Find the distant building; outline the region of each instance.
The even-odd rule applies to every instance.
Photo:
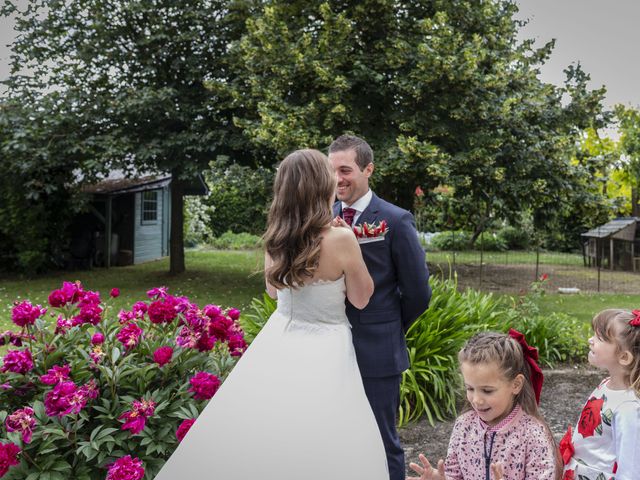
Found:
[[[81,190],[91,196],[89,211],[78,216],[71,225],[70,257],[67,261],[69,268],[89,268],[93,266],[106,266],[138,264],[168,256],[169,252],[171,205],[171,174],[141,176],[136,178],[125,178],[123,174],[113,173],[108,178],[97,183],[86,186]],[[208,189],[202,177],[199,175],[184,186],[184,195],[207,195]]]
[[[625,217],[613,220],[582,234],[583,242],[583,254],[585,265],[604,268],[612,270],[640,271],[640,230],[638,226],[639,217]]]

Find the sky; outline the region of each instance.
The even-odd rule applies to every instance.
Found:
[[[610,107],[618,103],[636,107],[640,107],[640,64],[638,52],[640,45],[640,28],[636,28],[640,20],[640,0],[516,0],[520,8],[517,18],[529,20],[529,24],[520,31],[520,38],[535,38],[538,46],[556,38],[556,47],[549,61],[541,68],[541,80],[560,85],[564,78],[563,70],[572,63],[579,62],[591,77],[591,86],[596,89],[604,84],[607,88],[606,105]],[[5,79],[9,72],[9,49],[6,45],[13,40],[12,23],[10,19],[0,18],[0,79]]]

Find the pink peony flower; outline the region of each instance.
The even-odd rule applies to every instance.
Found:
[[[120,291],[119,288],[112,288],[110,292],[110,297],[112,298],[116,298],[120,295]]]
[[[176,432],[176,438],[177,438],[179,442],[181,442],[196,420],[194,419],[184,419],[178,427],[177,431]]]
[[[135,347],[139,342],[143,332],[141,328],[134,323],[129,323],[121,329],[116,336],[118,340],[122,343],[127,350]]]
[[[222,316],[218,316],[218,317],[211,321],[208,328],[209,334],[216,337],[219,341],[226,341],[231,333],[232,333],[233,321],[226,317]]]
[[[220,387],[221,383],[217,376],[203,371],[199,372],[190,379],[191,388],[188,390],[193,393],[195,399],[208,400],[212,398]]]
[[[153,356],[155,362],[161,367],[170,362],[172,358],[173,353],[173,349],[168,346],[162,346],[155,350]]]
[[[19,464],[17,457],[21,450],[18,446],[10,442],[5,444],[0,442],[0,477],[4,476],[8,471],[11,466],[14,466]]]
[[[92,399],[92,400],[97,398],[99,394],[99,390],[95,379],[91,379],[89,382],[81,386],[78,390],[79,394],[88,399]]]
[[[216,305],[213,305],[209,304],[211,305],[206,305],[203,309],[203,313],[212,320],[213,320],[220,315],[222,311],[220,307]]]
[[[27,349],[24,350],[11,350],[3,357],[3,365],[1,371],[6,372],[8,371],[16,373],[25,374],[34,368],[31,352]]]
[[[66,334],[68,330],[70,330],[73,326],[73,325],[72,321],[66,318],[61,315],[59,315],[57,321],[56,328],[54,333],[57,335],[62,335]]]
[[[151,322],[155,324],[159,324],[164,322],[169,323],[176,318],[177,312],[172,303],[165,301],[158,300],[153,302],[149,305],[147,313]]]
[[[12,310],[12,321],[18,326],[23,328],[28,325],[33,325],[35,321],[46,313],[47,309],[42,307],[39,305],[33,305],[27,300],[20,302],[16,302]]]
[[[94,345],[99,345],[103,343],[104,343],[105,339],[104,335],[100,332],[95,332],[91,339],[91,343]]]
[[[133,305],[131,310],[135,317],[136,318],[140,319],[141,318],[146,314],[148,309],[148,305],[145,302],[139,301]]]
[[[151,299],[165,298],[167,296],[168,288],[166,287],[157,287],[147,291],[147,296]]]
[[[231,308],[227,313],[229,317],[233,320],[237,320],[240,316],[241,311],[235,308]]]
[[[231,356],[237,357],[242,355],[247,348],[247,344],[242,333],[234,333],[229,336],[228,342],[228,346]]]
[[[101,345],[96,345],[89,354],[91,358],[95,365],[100,364],[102,360],[105,355],[106,355],[103,351]]]
[[[80,294],[80,300],[78,304],[81,308],[89,305],[96,306],[101,303],[101,298],[99,292],[85,291]]]
[[[122,430],[130,430],[132,434],[138,434],[144,429],[147,419],[154,414],[156,405],[154,401],[141,399],[141,401],[134,401],[132,405],[132,409],[123,413],[118,419],[126,421],[121,427]]]
[[[17,410],[6,418],[6,427],[8,432],[12,432],[17,431],[21,433],[23,442],[30,443],[32,438],[33,428],[35,427],[36,421],[33,408],[26,407],[25,408]]]
[[[64,281],[63,285],[61,290],[64,295],[66,303],[70,303],[74,304],[78,302],[84,292],[81,284],[79,281],[73,282],[68,282]]]
[[[68,364],[61,366],[55,365],[44,375],[40,376],[40,381],[47,385],[55,385],[69,378],[70,368]]]
[[[77,388],[74,382],[70,381],[64,381],[59,383],[50,391],[45,394],[45,402],[44,400],[46,414],[51,417],[56,416],[61,417],[73,413],[78,413],[83,407],[78,408],[77,395]]]
[[[102,314],[103,310],[98,304],[94,303],[87,303],[80,306],[80,311],[78,315],[72,319],[72,325],[75,326],[85,324],[98,325],[102,319]]]
[[[142,461],[137,458],[133,458],[129,455],[120,458],[109,466],[106,480],[140,480],[144,477],[145,471],[142,465]]]
[[[65,294],[62,290],[53,290],[48,297],[48,301],[50,305],[55,308],[58,308],[66,305],[67,301]]]

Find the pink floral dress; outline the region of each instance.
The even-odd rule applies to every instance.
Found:
[[[632,389],[620,390],[612,390],[607,385],[609,380],[607,377],[590,395],[583,408],[575,430],[569,429],[560,443],[560,449],[565,465],[563,480],[625,480],[640,479],[640,400]]]
[[[490,463],[500,461],[504,467],[504,478],[508,480],[555,480],[555,447],[549,433],[540,421],[524,412],[520,407],[516,406],[509,416],[493,428],[484,423],[473,410],[464,413],[457,419],[452,432],[445,464],[445,471],[447,480],[492,480],[493,476],[489,472]]]

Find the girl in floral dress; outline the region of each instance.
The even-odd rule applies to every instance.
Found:
[[[596,315],[592,321],[594,334],[589,340],[588,363],[608,371],[609,375],[590,395],[582,411],[575,430],[569,429],[560,443],[560,451],[565,465],[563,478],[567,480],[623,480],[640,479],[640,310],[629,311],[617,309],[607,309]]]
[[[537,349],[528,346],[522,334],[512,329],[508,334],[489,332],[480,333],[471,338],[459,353],[459,359],[470,408],[457,419],[451,436],[446,459],[438,462],[437,468],[433,468],[423,454],[419,456],[422,466],[411,462],[410,467],[421,476],[407,478],[407,480],[558,480],[562,474],[562,465],[550,430],[538,411],[543,375],[537,363],[538,355]]]

